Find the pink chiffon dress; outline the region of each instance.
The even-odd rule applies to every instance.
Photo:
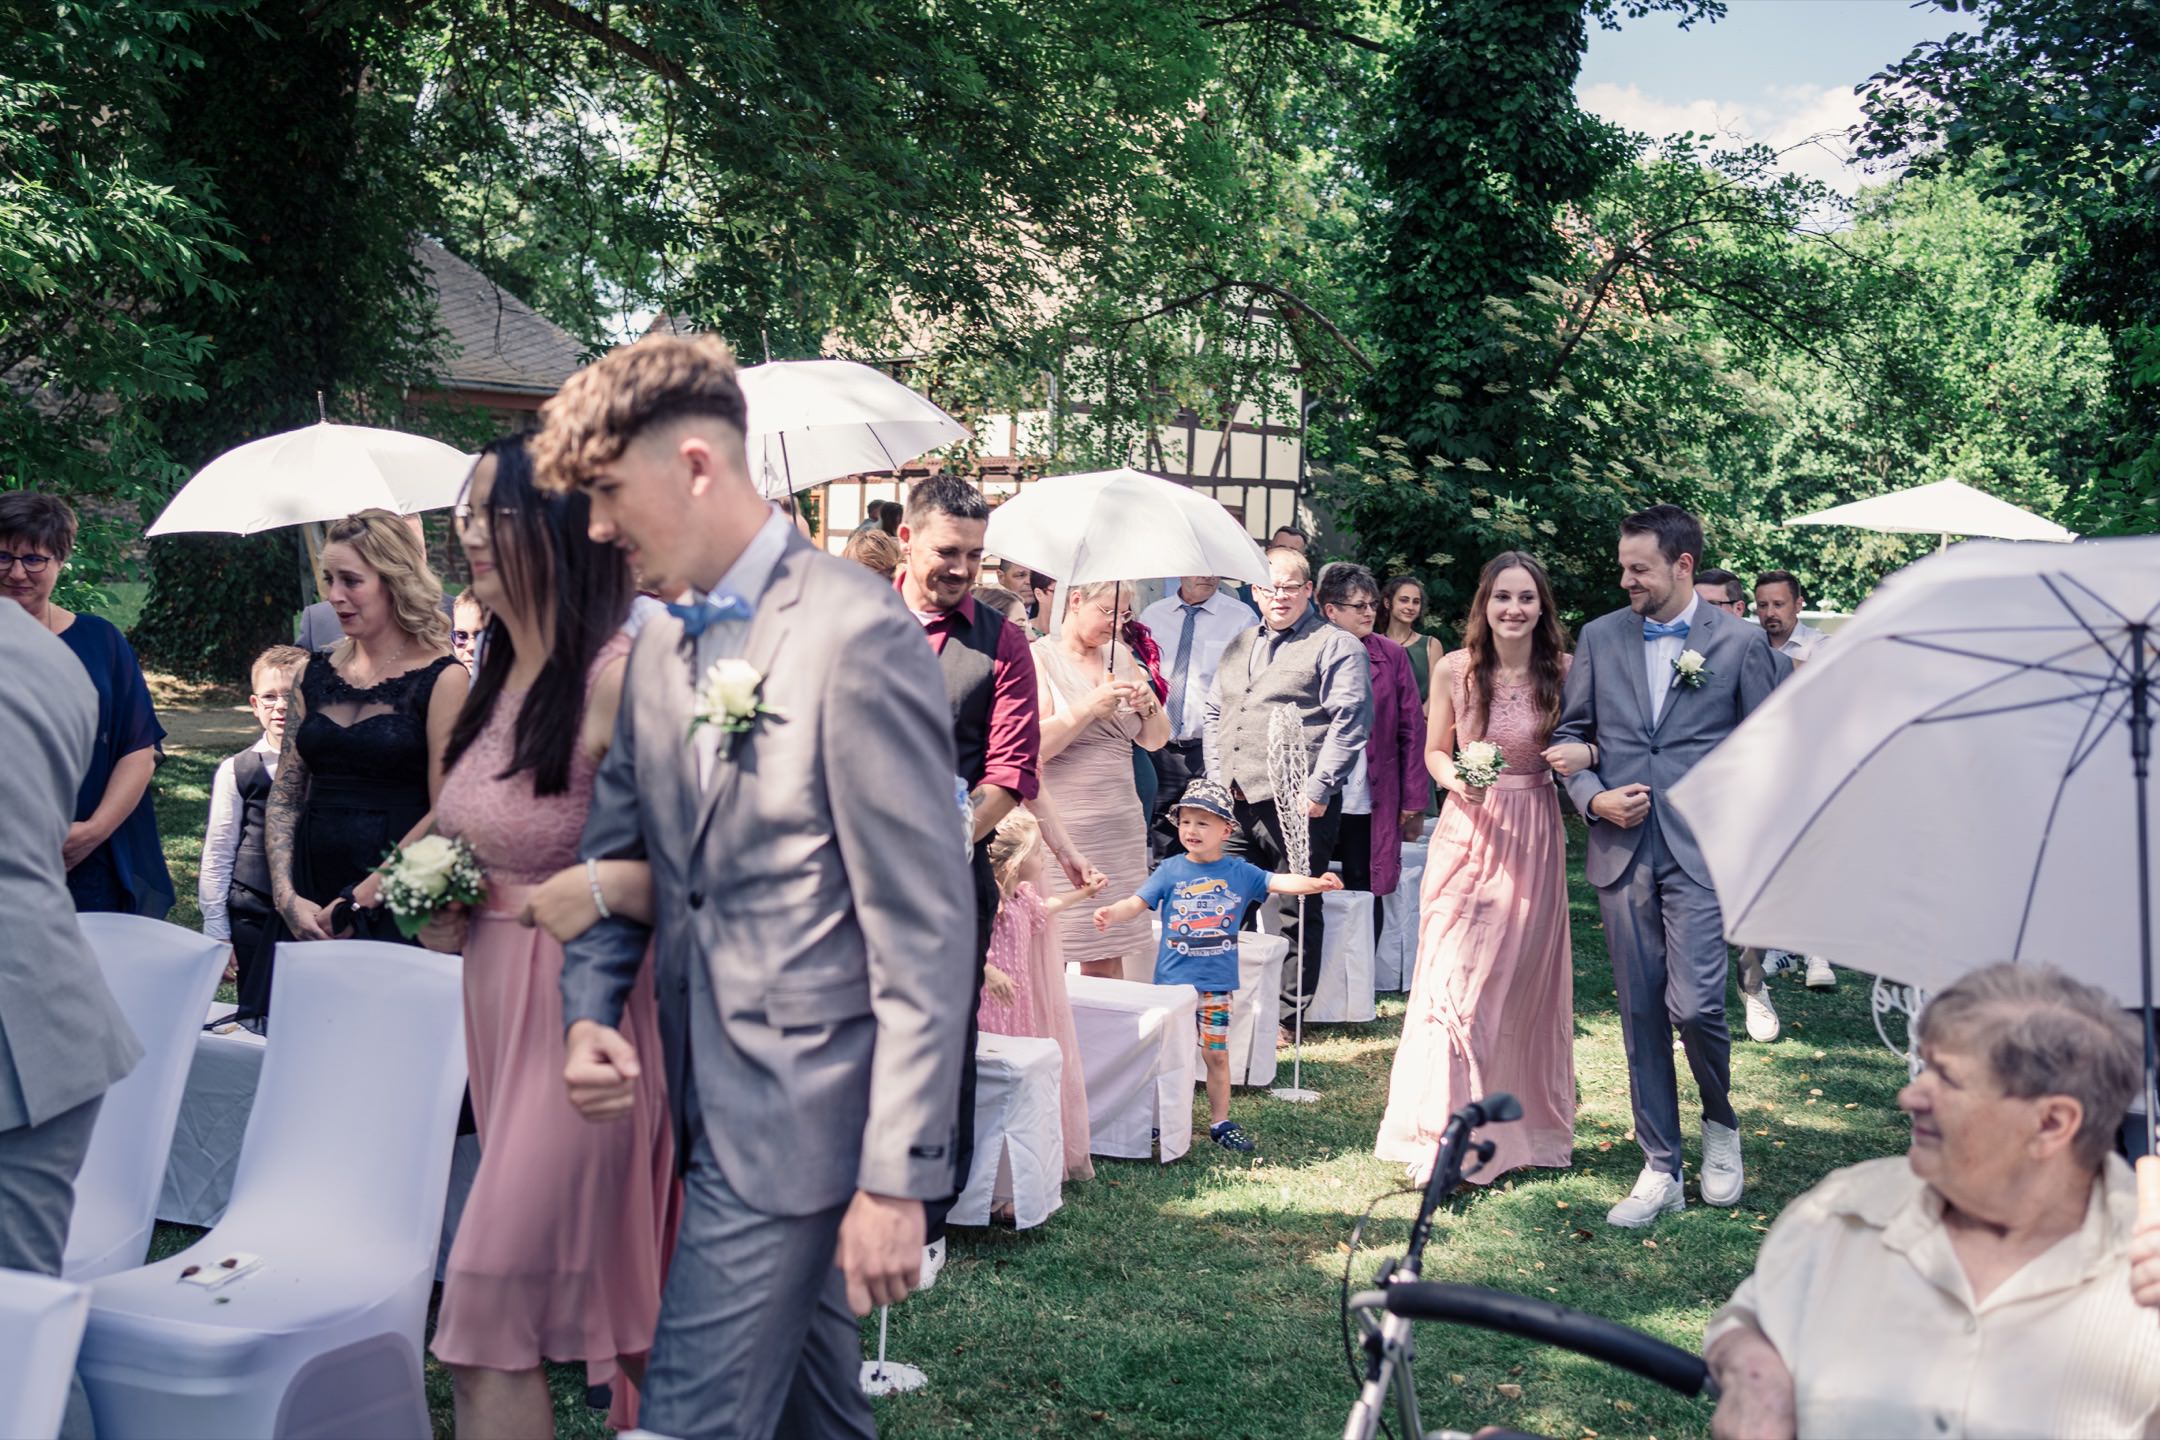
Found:
[[[1521,1166],[1565,1168],[1571,1161],[1576,1100],[1573,1064],[1572,959],[1565,877],[1566,838],[1553,776],[1541,753],[1546,742],[1534,683],[1495,686],[1486,733],[1479,735],[1461,656],[1448,656],[1457,743],[1483,738],[1499,744],[1507,765],[1481,806],[1448,797],[1429,847],[1422,883],[1418,957],[1375,1154],[1428,1173],[1448,1117],[1467,1102],[1497,1090],[1513,1093],[1523,1105],[1521,1120],[1487,1127],[1476,1137],[1496,1144],[1494,1159],[1473,1178],[1485,1184]]]
[[[1148,877],[1147,818],[1134,783],[1134,747],[1143,723],[1136,713],[1122,712],[1091,720],[1059,754],[1042,762],[1041,779],[1075,848],[1109,878],[1103,895],[1119,898],[1137,893]],[[1084,961],[1118,959],[1126,980],[1151,981],[1157,946],[1152,926],[1146,915],[1111,926],[1108,932],[1096,932],[1092,919],[1095,906],[1077,903],[1054,918],[1066,958]],[[1031,647],[1038,674],[1047,681],[1052,703],[1041,711],[1044,720],[1078,705],[1104,678],[1099,672],[1084,671],[1065,654],[1060,641],[1051,637]],[[1072,890],[1062,868],[1052,864],[1045,873],[1045,888],[1050,899]],[[1119,678],[1146,682],[1121,648]]]
[[[611,1124],[588,1123],[570,1106],[563,1082],[562,948],[546,931],[520,924],[517,917],[536,885],[577,861],[577,845],[590,803],[596,765],[579,751],[565,793],[536,797],[529,770],[506,779],[523,692],[504,691],[484,729],[445,777],[435,809],[437,831],[472,844],[488,874],[489,900],[470,919],[463,969],[470,1088],[482,1158],[448,1259],[432,1353],[443,1363],[519,1372],[551,1361],[586,1363],[588,1383],[614,1386],[613,1423],[633,1425],[636,1399],[616,1357],[644,1355],[653,1341],[675,1216],[673,1161],[651,966],[644,967],[624,1013],[621,1030],[646,1058],[629,1117]],[[629,647],[619,636],[595,660],[594,671]]]
[[[1093,1177],[1086,1090],[1058,938],[1045,904],[1032,885],[1023,882],[1003,901],[993,925],[987,962],[1015,981],[1015,999],[1001,1004],[985,994],[978,1011],[978,1027],[985,1033],[1053,1039],[1059,1044],[1062,1058],[1061,1121],[1066,1181],[1085,1180]]]

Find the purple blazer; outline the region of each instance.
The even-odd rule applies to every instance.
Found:
[[[1426,810],[1433,798],[1432,782],[1425,760],[1427,729],[1422,700],[1407,652],[1397,643],[1375,632],[1363,640],[1369,659],[1371,690],[1371,725],[1367,748],[1367,773],[1371,799],[1371,884],[1375,896],[1393,894],[1401,878],[1400,813]]]

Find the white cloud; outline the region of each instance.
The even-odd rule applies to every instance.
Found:
[[[1644,94],[1638,86],[1601,82],[1580,87],[1577,99],[1584,108],[1609,121],[1656,138],[1687,131],[1732,143],[1766,143],[1782,152],[1787,170],[1815,179],[1848,196],[1876,178],[1852,160],[1851,130],[1862,120],[1860,100],[1849,87],[1785,85],[1767,87],[1755,100],[1696,98],[1678,103]]]

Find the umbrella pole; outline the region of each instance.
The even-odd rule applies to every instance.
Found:
[[[2144,1099],[2148,1150],[2138,1164],[2141,1219],[2160,1212],[2160,1144],[2154,1143],[2160,1132],[2160,1103],[2156,1103],[2156,1058],[2160,1058],[2154,1013],[2148,793],[2153,719],[2151,711],[2152,658],[2147,625],[2135,622],[2128,627],[2132,644],[2130,734],[2132,747],[2137,845],[2140,967],[2145,1070]]]

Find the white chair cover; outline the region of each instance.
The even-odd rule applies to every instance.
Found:
[[[1053,1039],[986,1034],[979,1036],[976,1053],[977,1077],[974,1150],[969,1179],[948,1218],[953,1225],[989,1225],[992,1206],[1006,1202],[1013,1204],[1015,1229],[1028,1229],[1042,1223],[1061,1206],[1064,1159],[1061,1100],[1063,1059],[1059,1044]]]
[[[62,1271],[68,1279],[86,1281],[140,1265],[147,1254],[176,1120],[203,1013],[220,978],[229,947],[192,931],[134,914],[84,914],[79,922],[118,1006],[146,1053],[131,1073],[106,1092],[78,1179]]]
[[[431,1433],[422,1382],[421,1349],[465,1069],[459,960],[411,947],[349,940],[279,946],[272,1036],[225,1218],[192,1248],[158,1263],[97,1282],[80,1365],[102,1440],[207,1437],[426,1437]],[[212,1266],[235,1251],[260,1254],[260,1268],[214,1291],[178,1282],[186,1265]]]
[[[1382,992],[1407,992],[1415,973],[1418,947],[1422,874],[1428,849],[1424,842],[1411,842],[1401,847],[1401,878],[1394,893],[1383,900],[1381,934],[1375,950],[1374,971],[1375,990]]]
[[[1119,1158],[1147,1159],[1158,1153],[1163,1164],[1180,1157],[1191,1148],[1197,994],[1190,986],[1156,986],[1082,975],[1075,966],[1068,972],[1068,986],[1087,1093],[1093,1154]]]
[[[224,1214],[260,1078],[267,1038],[233,1023],[197,1035],[194,1061],[187,1077],[157,1209],[158,1220],[207,1227],[215,1225]],[[204,1020],[228,1019],[237,1008],[229,1003],[211,1002]]]
[[[1273,1084],[1277,1073],[1276,1031],[1284,971],[1290,947],[1281,937],[1245,931],[1239,936],[1240,980],[1233,999],[1228,1047],[1232,1085],[1265,1086]],[[1195,1082],[1205,1084],[1204,1057]]]
[[[78,1284],[20,1271],[0,1269],[0,1435],[28,1440],[54,1440],[62,1423],[90,1301],[88,1288]]]
[[[1365,892],[1335,891],[1317,897],[1325,907],[1325,933],[1321,968],[1306,1015],[1307,1023],[1360,1023],[1376,1018],[1374,974],[1373,896]],[[1262,907],[1262,921],[1271,934],[1280,931],[1280,918],[1268,907]],[[1309,896],[1305,901],[1308,911],[1315,901]]]

